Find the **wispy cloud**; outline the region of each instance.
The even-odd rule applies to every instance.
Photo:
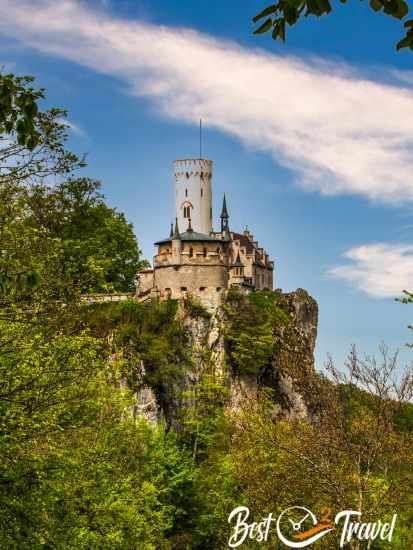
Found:
[[[105,74],[115,76],[127,83],[132,93],[150,98],[163,115],[185,122],[195,122],[201,116],[211,125],[237,138],[246,145],[269,153],[278,162],[291,169],[304,189],[329,194],[355,194],[386,203],[413,201],[413,91],[406,87],[375,82],[351,67],[323,60],[304,60],[243,48],[235,43],[215,39],[188,29],[167,28],[146,23],[116,18],[106,10],[93,10],[74,0],[0,0],[0,33],[16,38],[26,45],[46,53],[63,57]]]
[[[413,71],[409,70],[404,70],[404,71],[396,69],[390,70],[390,74],[395,78],[401,82],[408,85],[410,88],[413,87]]]
[[[85,137],[85,131],[79,126],[73,122],[69,120],[64,118],[61,118],[57,120],[60,124],[62,124],[66,126],[75,134],[79,136]]]
[[[370,296],[376,298],[396,297],[401,295],[402,290],[413,290],[413,245],[399,244],[378,243],[376,244],[367,244],[355,247],[345,252],[343,256],[348,260],[347,264],[334,267],[328,272],[332,276],[344,280]]]

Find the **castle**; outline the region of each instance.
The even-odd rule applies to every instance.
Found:
[[[174,169],[176,213],[175,223],[171,225],[169,237],[156,242],[157,252],[153,261],[153,268],[140,270],[136,278],[136,296],[140,300],[156,296],[162,298],[181,298],[189,295],[199,297],[202,302],[212,305],[219,303],[224,292],[231,288],[240,288],[247,292],[273,288],[274,263],[248,230],[238,234],[230,229],[228,209],[224,195],[220,220],[221,224],[220,231],[213,231],[212,196],[212,161],[204,159],[177,160],[173,163]]]

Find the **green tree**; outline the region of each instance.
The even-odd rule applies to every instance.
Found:
[[[413,391],[412,376],[409,370],[397,378],[397,359],[382,346],[380,362],[371,357],[363,359],[352,349],[344,371],[336,369],[332,363],[327,364],[331,379],[318,378],[314,383],[320,403],[320,408],[316,416],[306,419],[287,419],[276,413],[271,399],[264,395],[260,403],[246,405],[242,412],[234,417],[235,432],[233,449],[236,472],[246,500],[255,514],[261,515],[282,510],[294,503],[305,503],[316,512],[328,506],[334,514],[343,509],[361,510],[365,522],[389,518],[397,512],[404,539],[396,547],[402,549],[411,547],[413,532],[409,525],[412,488],[413,448],[410,429],[399,422],[399,414],[404,416]],[[332,548],[330,536],[320,541],[320,548]],[[349,548],[359,549],[360,545],[356,539]],[[254,459],[254,468],[247,467]]]
[[[228,347],[229,357],[231,366],[236,374],[246,374],[259,375],[265,367],[269,365],[275,350],[279,342],[275,334],[274,328],[278,325],[287,325],[288,317],[277,304],[277,292],[265,291],[254,292],[246,296],[239,292],[233,291],[228,294],[227,304],[223,307],[228,319],[228,325],[225,336]]]
[[[28,224],[36,228],[46,238],[58,244],[62,248],[61,264],[56,270],[62,277],[66,275],[67,284],[75,285],[81,292],[132,291],[134,287],[133,281],[137,270],[148,263],[140,260],[140,252],[131,224],[127,222],[124,215],[107,206],[100,191],[100,182],[85,178],[72,178],[52,187],[44,185],[35,186],[29,191],[27,205],[29,217]]]
[[[192,461],[189,453],[179,447],[172,431],[168,435],[162,427],[154,428],[128,414],[134,402],[131,392],[122,388],[123,365],[121,356],[109,359],[110,349],[104,341],[84,332],[74,335],[59,331],[53,332],[34,323],[4,322],[0,323],[0,451],[1,463],[0,486],[0,547],[19,550],[43,548],[76,549],[102,548],[130,549],[141,548],[149,550],[169,547],[167,540],[179,526],[184,529],[192,496]]]
[[[150,550],[169,546],[167,539],[174,525],[184,514],[183,494],[191,494],[183,488],[190,482],[191,459],[170,434],[137,421],[128,413],[135,400],[123,383],[124,370],[121,357],[114,356],[107,335],[92,335],[83,314],[90,307],[79,302],[79,293],[87,291],[130,290],[135,269],[139,264],[139,251],[132,229],[123,216],[107,206],[99,192],[99,183],[85,178],[75,178],[74,171],[84,163],[65,149],[66,129],[60,118],[66,114],[57,108],[44,112],[28,104],[30,97],[36,106],[44,91],[33,92],[29,80],[10,77],[7,90],[2,89],[3,117],[0,121],[0,523],[0,547],[13,549],[60,548],[141,548]]]
[[[75,177],[75,171],[84,165],[84,161],[66,150],[67,127],[61,119],[66,113],[58,108],[43,112],[38,107],[38,101],[45,96],[42,90],[34,91],[30,86],[32,79],[9,76],[3,78],[3,95],[8,95],[9,99],[5,99],[4,124],[0,124],[0,305],[25,304],[32,312],[41,305],[49,311],[52,303],[73,301],[83,292],[133,291],[133,280],[137,269],[146,264],[140,260],[140,253],[132,228],[123,215],[108,207],[99,191],[100,183],[87,178]],[[28,138],[30,143],[18,133],[32,125],[37,139]]]
[[[0,74],[0,135],[15,133],[17,137],[17,141],[20,145],[32,150],[37,146],[41,138],[39,130],[37,127],[38,119],[38,101],[44,97],[43,90],[39,89],[35,90],[29,85],[35,80],[31,77],[17,77],[11,74],[4,75]]]

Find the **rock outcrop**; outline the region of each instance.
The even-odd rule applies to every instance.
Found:
[[[205,368],[213,368],[228,390],[227,407],[234,410],[242,406],[243,401],[257,399],[262,388],[269,388],[278,412],[289,418],[297,418],[306,417],[310,414],[314,397],[311,386],[314,370],[314,351],[317,333],[318,313],[317,302],[302,288],[290,293],[278,293],[277,304],[287,316],[289,322],[274,326],[274,336],[279,343],[267,365],[256,375],[234,373],[229,364],[226,338],[227,318],[224,310],[221,306],[213,310],[207,315],[199,315],[186,311],[184,303],[180,304],[179,313],[188,333],[192,359],[190,368],[186,368],[179,382],[169,385],[161,400],[150,387],[143,384],[141,389],[137,394],[136,412],[154,423],[163,419],[177,428],[190,398],[190,389],[200,381]],[[138,367],[144,372],[144,364]]]

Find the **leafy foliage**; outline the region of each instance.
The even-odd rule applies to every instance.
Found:
[[[38,227],[42,234],[50,239],[62,243],[64,264],[59,270],[66,273],[70,281],[76,284],[82,292],[129,291],[133,289],[133,279],[138,269],[147,263],[139,261],[140,252],[133,232],[132,225],[127,222],[124,216],[106,205],[100,192],[100,183],[86,178],[70,179],[55,187],[38,186],[31,190],[27,203],[32,217],[27,221],[31,226]]]
[[[31,77],[17,77],[11,74],[3,75],[0,74],[0,134],[11,134],[13,131],[16,135],[18,144],[32,150],[38,145],[40,138],[40,134],[36,126],[38,111],[37,102],[43,97],[43,89],[35,90],[29,86],[35,80]]]
[[[15,550],[57,549],[180,550],[228,547],[228,514],[236,505],[247,504],[256,514],[280,511],[293,502],[304,502],[315,509],[328,505],[345,509],[355,506],[368,517],[385,519],[397,507],[401,523],[392,547],[401,549],[412,546],[412,469],[413,385],[411,372],[394,381],[397,360],[385,352],[381,362],[360,359],[352,349],[347,379],[330,363],[331,379],[316,377],[308,382],[319,402],[311,418],[286,420],[263,390],[259,400],[229,410],[231,374],[259,376],[271,362],[282,334],[289,335],[287,308],[276,292],[256,292],[247,296],[231,290],[224,308],[226,330],[225,339],[231,372],[217,368],[216,350],[192,343],[189,328],[210,326],[211,315],[195,300],[138,303],[134,300],[88,303],[79,299],[82,292],[130,291],[135,270],[141,263],[139,250],[130,225],[122,215],[105,205],[98,182],[73,175],[82,162],[65,149],[65,127],[58,121],[63,112],[56,109],[43,113],[36,106],[44,91],[32,91],[29,79],[0,78],[0,253],[0,547]],[[135,392],[149,386],[155,393],[167,421],[152,426],[137,414]],[[319,548],[331,548],[330,541],[322,539]],[[52,187],[46,178],[52,175],[56,180]],[[413,301],[407,292],[405,302]]]
[[[228,328],[225,336],[228,347],[231,366],[238,374],[249,374],[258,375],[265,367],[269,365],[278,341],[274,330],[277,325],[287,324],[288,318],[277,304],[277,293],[270,291],[260,291],[252,293],[247,296],[232,290],[228,295],[224,309],[228,318]]]
[[[278,2],[267,6],[256,15],[252,19],[254,23],[258,23],[258,27],[255,29],[254,34],[263,34],[271,31],[273,40],[279,39],[284,43],[286,39],[286,26],[293,26],[299,22],[304,17],[313,16],[318,17],[329,14],[332,10],[332,5],[330,0],[281,0]],[[405,18],[409,12],[409,4],[404,0],[369,0],[370,7],[375,12],[382,12],[394,18],[401,20]],[[397,50],[404,48],[410,48],[413,52],[413,20],[406,20],[403,26],[407,29],[405,37],[398,42],[397,46]],[[348,0],[339,0],[343,5]]]
[[[156,430],[124,413],[133,403],[132,394],[120,384],[124,366],[122,360],[108,362],[109,352],[105,340],[84,332],[74,335],[33,324],[0,322],[0,415],[2,419],[0,433],[0,455],[3,459],[0,480],[0,515],[3,528],[0,537],[0,545],[7,548],[32,549],[47,547],[64,548],[163,548],[176,522],[185,522],[191,506],[186,502],[192,498],[192,461],[184,448],[180,448],[172,432],[167,434],[160,428]],[[121,314],[131,320],[133,313],[129,305],[124,305]]]
[[[211,319],[211,314],[202,304],[197,298],[189,296],[185,301],[185,308],[191,317],[198,318]]]
[[[411,546],[412,532],[409,523],[411,516],[409,506],[413,484],[412,470],[413,460],[413,448],[410,434],[397,428],[396,413],[402,407],[399,400],[379,399],[375,378],[368,362],[363,365],[352,351],[347,365],[350,380],[356,381],[357,375],[353,370],[356,360],[358,372],[370,380],[370,391],[361,390],[354,382],[342,386],[338,381],[345,379],[342,371],[335,371],[331,364],[333,381],[318,376],[312,382],[322,403],[322,407],[316,419],[289,419],[274,413],[273,402],[264,395],[260,402],[247,404],[242,411],[235,411],[232,454],[237,476],[244,490],[244,498],[255,512],[262,515],[283,510],[294,502],[304,502],[313,510],[320,510],[327,506],[335,513],[344,509],[361,510],[364,521],[389,520],[396,511],[399,515],[400,530],[397,542],[393,541],[394,547],[402,549]],[[320,548],[330,549],[333,543],[330,537],[320,543]],[[391,388],[390,378],[386,378],[386,387]],[[255,468],[249,467],[253,459]]]

